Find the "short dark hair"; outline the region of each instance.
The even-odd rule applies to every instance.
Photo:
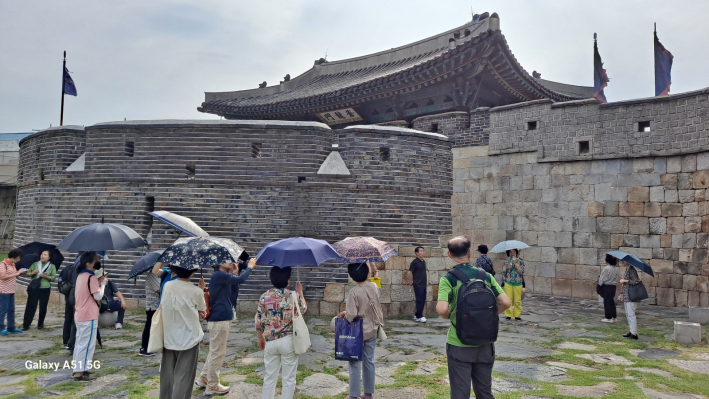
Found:
[[[283,289],[288,286],[292,271],[292,267],[286,267],[282,268],[277,266],[273,266],[269,272],[269,277],[272,284],[275,288]]]
[[[512,250],[516,251],[516,255],[519,256],[521,251],[518,249],[510,249],[506,251],[506,254],[509,258],[510,254],[510,251]]]
[[[351,278],[356,282],[362,282],[366,281],[369,276],[369,268],[365,261],[361,263],[354,263],[348,264],[348,273]]]
[[[469,238],[465,236],[456,236],[449,240],[447,244],[448,250],[452,258],[461,258],[466,256],[469,252],[472,244]]]
[[[176,274],[178,278],[183,278],[181,279],[189,278],[195,273],[196,269],[190,270],[175,266],[170,266],[170,269]]]
[[[415,253],[417,253],[420,251],[418,250],[423,250],[424,248],[420,246],[419,246],[415,248]]]
[[[8,256],[9,259],[20,258],[22,257],[23,253],[22,249],[16,248],[9,251]]]
[[[605,257],[605,262],[609,264],[614,266],[617,265],[617,258],[609,254],[606,254]]]
[[[41,255],[45,252],[47,252],[50,257],[51,257],[51,250],[47,249],[44,250],[42,250],[39,254],[41,259]]]
[[[477,250],[482,254],[486,254],[488,253],[488,249],[487,245],[482,244],[478,246]]]
[[[87,264],[95,262],[97,253],[93,251],[89,251],[81,254],[80,261],[78,266],[77,269],[79,272],[87,268]]]

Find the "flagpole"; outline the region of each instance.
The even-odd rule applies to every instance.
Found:
[[[64,51],[63,67],[62,72],[62,90],[61,105],[60,122],[60,126],[63,126],[63,119],[64,99],[64,71],[66,67],[66,51]]]

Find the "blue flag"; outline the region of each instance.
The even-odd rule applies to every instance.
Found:
[[[77,91],[74,82],[69,73],[69,72],[66,67],[64,67],[63,76],[63,93],[68,95],[77,96]]]
[[[603,63],[599,54],[594,33],[594,93],[593,97],[596,98],[599,102],[607,103],[607,101],[603,91],[607,85],[609,80],[606,71],[603,67]]]
[[[664,96],[669,94],[671,82],[671,71],[673,60],[673,55],[667,50],[664,47],[660,42],[655,31],[654,36],[654,55],[655,77],[655,96]]]

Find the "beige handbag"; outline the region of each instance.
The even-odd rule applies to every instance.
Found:
[[[164,328],[162,319],[161,314],[161,307],[158,308],[153,315],[151,322],[151,327],[149,341],[147,351],[149,353],[158,353],[163,351],[164,345]]]
[[[311,344],[308,327],[304,320],[303,315],[299,306],[298,295],[294,292],[292,292],[292,298],[295,303],[293,310],[293,315],[292,319],[293,327],[293,340],[294,352],[298,355],[305,353],[310,348]],[[298,316],[295,313],[297,308]]]

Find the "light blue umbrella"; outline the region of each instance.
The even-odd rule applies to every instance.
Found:
[[[523,242],[515,240],[508,240],[499,243],[493,247],[490,251],[492,253],[501,253],[513,249],[519,250],[531,247]]]

